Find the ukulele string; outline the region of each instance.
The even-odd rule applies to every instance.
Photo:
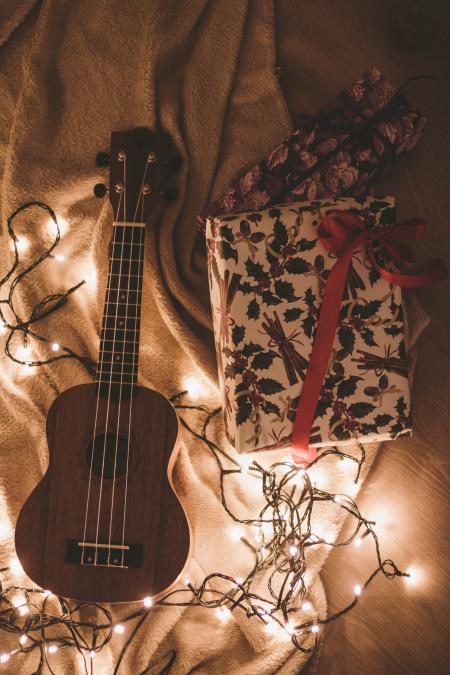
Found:
[[[104,473],[106,450],[109,421],[111,398],[113,379],[113,366],[114,360],[111,358],[109,378],[104,439],[103,446],[102,465],[97,515],[96,533],[95,540],[95,560],[94,565],[97,565],[100,521],[103,491]],[[116,337],[118,317],[118,296],[121,289],[124,237],[124,230],[122,236],[121,245],[120,260],[118,276],[118,287],[117,292],[115,317],[110,317],[108,311],[106,313],[106,321],[109,318],[114,318],[114,323],[111,356],[115,356],[116,342]],[[120,194],[123,194],[123,211],[124,219],[120,222],[125,222],[126,216],[126,163],[127,159],[125,154],[123,158],[123,180],[122,189]],[[116,253],[114,244],[117,244],[117,238],[118,226],[115,224],[114,241],[112,253]],[[115,257],[113,254],[111,261],[111,272],[114,266]],[[107,567],[110,567],[110,549],[109,547]],[[124,338],[126,333],[126,326],[124,322],[123,330]],[[119,198],[118,213],[120,215],[120,205],[121,201]],[[109,301],[107,304],[107,310],[111,309]],[[115,223],[119,223],[117,217]]]
[[[83,545],[86,541],[87,529],[92,479],[94,456],[96,434],[98,421],[100,394],[100,389],[102,384],[104,360],[104,348],[100,350],[99,363],[97,367],[97,378],[98,382],[95,417],[94,419],[93,436],[91,450],[91,457],[89,474],[88,489],[86,501],[85,519],[83,533]],[[106,295],[106,305],[109,306],[111,289],[110,277],[112,276],[109,269],[108,273]],[[82,545],[81,564],[84,565],[85,550],[86,546]],[[117,212],[119,212],[122,199],[122,192],[119,197]],[[103,328],[103,342],[105,341],[106,331],[106,324]],[[115,230],[113,236],[113,248],[115,243]]]
[[[122,526],[122,537],[121,564],[123,567],[124,561],[124,555],[126,518],[127,504],[128,476],[131,438],[132,407],[133,403],[135,382],[132,380],[130,395],[127,442],[127,453],[125,477],[124,498]],[[138,270],[141,274],[137,276],[136,287],[137,291],[136,298],[142,293],[143,268],[144,250],[143,241],[145,241],[145,227],[139,227],[139,251]],[[144,186],[149,166],[150,153],[147,157],[146,168],[143,177],[140,188],[138,201],[136,205],[133,222],[136,222],[138,208],[140,201],[141,207],[141,222],[144,222],[144,201],[145,197],[144,190]],[[135,331],[133,337],[133,352],[132,361],[133,359],[132,370],[133,374],[132,379],[135,377],[137,383],[137,373],[134,375],[135,368],[138,363],[138,357],[137,332]],[[136,304],[136,319],[140,309],[140,302]]]

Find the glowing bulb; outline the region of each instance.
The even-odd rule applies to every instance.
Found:
[[[29,610],[28,605],[24,604],[25,605],[21,605],[18,609],[21,616],[24,616],[29,613]]]
[[[188,376],[183,381],[183,388],[187,390],[189,396],[194,399],[198,399],[200,396],[205,394],[205,388],[199,378],[192,376]]]
[[[235,580],[237,584],[242,585],[244,581],[244,578],[242,577],[236,577]]]
[[[116,624],[114,628],[114,632],[120,634],[124,633],[125,629],[123,625],[121,624]]]
[[[320,629],[320,628],[317,624],[313,624],[311,627],[311,632],[314,633],[318,633]]]
[[[223,622],[224,622],[228,621],[231,617],[231,612],[228,608],[223,606],[224,607],[219,607],[216,609],[216,613],[219,619]]]
[[[60,233],[61,237],[67,230],[70,223],[65,218],[59,215],[56,215]],[[57,232],[57,228],[54,221],[50,216],[46,223],[48,234],[54,238]]]
[[[298,552],[298,547],[293,545],[291,547],[290,545],[289,552],[292,557],[293,557],[297,556]]]
[[[356,596],[360,596],[362,591],[362,589],[360,585],[355,585],[354,588],[354,592]]]
[[[313,606],[311,602],[310,601],[306,601],[304,602],[303,602],[301,607],[303,611],[311,611],[313,608]]]
[[[260,551],[263,556],[267,554],[268,553],[268,549],[264,546],[263,545],[260,549]]]
[[[410,576],[404,576],[403,578],[406,584],[411,587],[417,587],[423,579],[423,573],[418,567],[414,566],[410,566],[404,571]]]
[[[150,607],[153,605],[153,601],[151,597],[145,597],[143,601],[145,607],[149,608]]]
[[[18,236],[16,239],[16,243],[17,249],[20,253],[28,249],[30,244],[29,243],[28,239],[22,236],[19,238]],[[11,244],[12,249],[14,249],[14,244],[12,241]]]
[[[355,547],[359,548],[362,545],[363,541],[361,537],[359,537],[355,539],[354,542]]]
[[[11,559],[8,566],[13,574],[18,576],[23,574],[25,572],[24,571],[20,562],[18,558],[16,557]]]
[[[241,528],[237,526],[232,526],[234,527],[229,528],[229,535],[232,540],[232,541],[237,542],[236,543],[240,541],[244,533],[242,528]]]
[[[276,622],[270,617],[268,617],[267,622],[265,626],[265,630],[270,634],[275,634],[278,630],[278,626]]]
[[[0,334],[4,334],[6,332],[6,328],[5,324],[1,321],[0,322]]]
[[[23,634],[22,634],[19,639],[19,643],[22,645],[27,644],[25,643],[29,640],[28,639],[27,635]]]
[[[4,663],[8,661],[10,657],[9,654],[4,653],[0,655],[0,663]]]
[[[44,598],[46,598],[50,595],[52,595],[52,592],[49,590],[44,590],[43,594],[44,596]]]
[[[245,457],[245,456],[240,460],[241,466],[241,473],[246,474],[248,473],[250,466],[253,462],[253,460],[249,457]]]
[[[350,496],[352,497],[356,495],[358,493],[360,485],[357,483],[353,482],[349,483],[346,489],[346,493]]]
[[[51,345],[52,350],[56,352],[59,351],[60,347],[59,343],[55,342]]]
[[[324,488],[327,480],[325,473],[321,470],[315,467],[309,470],[309,475],[314,487],[321,489]]]
[[[345,457],[338,461],[338,467],[344,471],[349,471],[357,466],[356,462],[355,462],[351,459],[349,457]]]
[[[289,635],[292,635],[295,631],[295,625],[290,621],[289,621],[285,623],[285,629]]]
[[[48,653],[50,653],[51,654],[56,652],[57,650],[58,652],[58,646],[56,645],[50,645],[48,648]]]
[[[24,344],[19,347],[19,356],[23,361],[27,361],[30,359],[31,353],[31,348],[27,345]]]
[[[343,496],[338,494],[339,495],[335,495],[334,498],[335,503],[341,504],[344,503],[345,500]]]
[[[3,520],[1,521],[0,522],[0,539],[6,538],[10,535],[11,531],[10,525],[8,521],[7,520]]]
[[[89,656],[92,658],[94,658],[96,656],[96,652],[94,650],[90,650],[89,652]]]
[[[328,544],[333,544],[334,542],[336,537],[334,532],[328,531],[330,532],[326,532],[323,537],[324,542]]]
[[[88,269],[85,274],[85,280],[86,284],[90,290],[95,291],[97,287],[97,273],[95,268],[93,264],[88,268]]]
[[[187,586],[191,585],[191,581],[189,577],[186,576],[184,579],[184,584]]]
[[[63,262],[65,260],[65,256],[61,254],[55,254],[54,257],[58,262]]]

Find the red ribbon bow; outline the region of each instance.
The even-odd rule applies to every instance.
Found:
[[[336,253],[339,257],[328,277],[320,311],[316,332],[292,433],[291,442],[293,460],[298,463],[309,463],[315,459],[317,452],[315,448],[309,447],[309,442],[311,430],[337,328],[342,300],[352,256],[357,249],[364,248],[373,265],[382,277],[390,283],[404,287],[421,287],[444,279],[448,275],[443,261],[439,259],[430,261],[415,269],[412,274],[394,273],[380,266],[375,255],[374,246],[383,251],[383,257],[393,260],[400,269],[411,266],[414,262],[414,255],[405,241],[413,241],[422,237],[426,227],[425,222],[418,218],[409,220],[380,230],[368,230],[361,219],[353,213],[336,209],[329,212],[323,219],[319,228],[320,241],[327,250]]]

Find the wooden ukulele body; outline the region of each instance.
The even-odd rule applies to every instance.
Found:
[[[135,385],[131,399],[111,400],[98,394],[98,384],[84,384],[67,389],[53,403],[47,416],[47,432],[50,460],[47,472],[28,498],[19,515],[16,530],[16,549],[24,570],[34,582],[58,595],[79,600],[110,603],[140,601],[149,596],[155,599],[171,588],[183,572],[190,554],[190,526],[183,509],[173,489],[171,478],[172,470],[178,451],[178,418],[171,403],[155,391]],[[99,556],[92,565],[92,557],[97,549]],[[79,559],[84,547],[83,565]],[[86,545],[101,544],[101,549]],[[89,509],[86,518],[88,493]]]

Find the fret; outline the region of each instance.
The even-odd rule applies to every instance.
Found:
[[[126,276],[119,274],[115,273],[108,275],[107,288],[106,292],[113,290],[120,291],[140,291],[141,287],[142,275],[130,275]]]
[[[122,320],[123,319],[127,320],[130,319],[136,320],[140,320],[140,308],[134,316],[129,313],[126,311],[122,314],[117,313],[115,314],[109,314],[105,313],[104,316],[105,318],[117,320],[118,319]]]
[[[97,372],[100,377],[107,379],[111,376],[121,376],[137,375],[138,370],[138,364],[130,365],[129,363],[126,368],[121,367],[125,364],[105,364],[102,362],[100,362],[97,368]]]
[[[101,336],[101,351],[107,351],[113,353],[117,351],[118,345],[120,346],[120,350],[122,350],[126,347],[130,349],[128,353],[135,353],[136,339],[135,337],[129,340],[125,339],[118,339],[115,336],[113,340],[112,338]],[[108,348],[105,347],[108,346]]]
[[[106,290],[106,303],[113,305],[126,303],[130,306],[141,306],[140,299],[140,290],[134,289],[135,290],[130,290],[126,288],[121,288],[115,289],[111,288]]]
[[[134,317],[121,317],[104,315],[103,320],[102,329],[108,330],[113,332],[113,334],[115,330],[130,330],[135,331],[139,330],[140,320],[140,316]]]
[[[125,375],[122,379],[116,374],[112,379],[103,377],[97,379],[98,384],[135,384],[137,381],[137,375]]]
[[[120,356],[126,356],[130,355],[136,357],[136,353],[133,351],[128,352],[126,351],[120,351]],[[105,354],[106,353],[117,354],[117,351],[113,349],[113,350],[108,349],[104,349],[101,351]],[[123,341],[122,344],[124,344]]]
[[[116,329],[115,333],[110,329],[104,329],[101,336],[102,340],[106,340],[111,342],[126,341],[134,345],[137,351],[139,344],[139,329]]]

